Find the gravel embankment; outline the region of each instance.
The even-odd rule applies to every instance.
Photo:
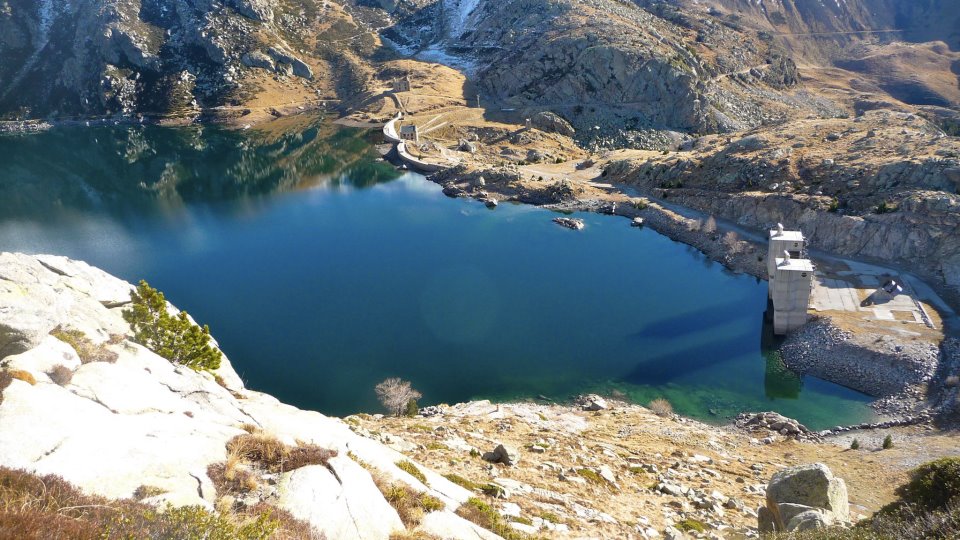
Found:
[[[880,336],[867,347],[857,342],[855,336],[834,326],[828,318],[817,318],[790,335],[781,347],[781,353],[786,366],[800,374],[808,374],[881,398],[873,405],[882,413],[892,415],[911,415],[924,406],[923,384],[933,379],[939,364],[940,352],[937,346],[929,343],[906,342],[887,336]]]

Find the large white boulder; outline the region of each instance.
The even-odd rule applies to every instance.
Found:
[[[387,503],[367,471],[348,457],[339,456],[329,460],[329,469],[321,465],[306,466],[282,475],[278,484],[278,505],[298,518],[308,522],[327,538],[354,540],[389,538],[391,534],[406,530],[397,512]]]
[[[804,530],[824,527],[836,522],[845,523],[850,522],[848,496],[844,481],[834,476],[829,468],[821,462],[789,468],[778,472],[771,478],[766,491],[766,506],[761,508],[758,519],[761,532]]]

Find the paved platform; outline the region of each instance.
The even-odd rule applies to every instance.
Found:
[[[818,264],[814,275],[813,286],[809,308],[811,312],[837,311],[859,313],[867,320],[894,321],[924,325],[932,328],[933,324],[920,304],[918,296],[908,277],[891,273],[883,268],[859,265],[854,271],[842,264]],[[904,288],[901,293],[893,297],[876,291],[891,278]]]

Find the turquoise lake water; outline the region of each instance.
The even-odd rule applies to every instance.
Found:
[[[747,276],[733,274],[691,249],[648,230],[631,228],[627,219],[583,213],[586,229],[574,232],[551,223],[554,213],[529,206],[504,204],[492,211],[475,201],[446,199],[435,184],[377,161],[366,132],[338,128],[308,119],[289,119],[268,131],[146,127],[60,128],[41,134],[0,138],[0,250],[60,254],[82,259],[130,281],[146,279],[180,307],[207,324],[248,385],[296,405],[339,415],[378,409],[372,386],[389,375],[409,379],[424,395],[423,404],[486,398],[505,400],[547,396],[560,401],[580,392],[620,393],[639,403],[666,396],[678,412],[719,423],[744,410],[775,410],[818,428],[865,420],[871,415],[866,396],[813,378],[799,378],[784,369],[770,349],[773,339],[763,325],[767,284]]]

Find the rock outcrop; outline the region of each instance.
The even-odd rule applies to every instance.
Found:
[[[848,500],[846,486],[843,480],[835,477],[827,466],[821,463],[815,463],[786,469],[777,473],[771,478],[766,491],[766,505],[758,510],[758,524],[761,532],[792,531],[801,531],[822,528],[836,524],[844,524],[850,521]]]
[[[57,474],[89,493],[116,499],[133,497],[140,487],[154,494],[144,501],[159,505],[198,505],[212,509],[224,498],[209,470],[228,459],[228,442],[253,430],[293,447],[312,445],[337,452],[325,465],[309,465],[265,477],[273,478],[234,504],[271,503],[310,523],[317,532],[336,539],[386,538],[407,529],[374,482],[372,475],[438,499],[444,507],[426,515],[422,526],[431,531],[458,530],[487,538],[499,538],[453,513],[472,493],[422,466],[425,482],[414,478],[395,465],[405,457],[382,444],[354,433],[344,421],[281,403],[269,395],[246,389],[226,358],[216,372],[198,372],[172,363],[130,340],[130,331],[121,314],[132,286],[83,263],[60,257],[0,253],[0,326],[4,340],[0,346],[0,369],[17,369],[30,375],[12,379],[0,393],[0,465],[42,474]],[[112,353],[93,359],[49,333],[57,326],[82,332],[93,345]]]
[[[607,167],[607,179],[634,185],[643,192],[732,221],[747,228],[766,230],[779,222],[801,229],[811,246],[843,256],[880,261],[909,269],[927,280],[950,287],[955,295],[960,295],[960,238],[955,232],[960,225],[960,202],[952,170],[960,165],[960,141],[943,135],[933,123],[911,114],[876,109],[857,118],[794,123],[733,138],[709,136],[695,140],[685,151],[630,161],[615,162]]]
[[[230,0],[226,2],[193,2],[185,0],[82,0],[74,2],[16,2],[0,6],[0,54],[5,60],[0,66],[0,119],[117,115],[192,118],[208,108],[240,105],[262,90],[265,74],[254,69],[267,67],[280,75],[312,80],[316,64],[324,65],[315,52],[289,53],[287,43],[301,43],[308,35],[312,41],[329,25],[352,26],[348,15],[338,11],[321,21],[284,13],[274,0]],[[303,93],[303,84],[287,85],[280,79],[280,104],[315,96],[313,91]],[[258,51],[272,48],[279,52],[272,60],[277,64],[268,66]],[[305,0],[301,9],[313,12],[322,8],[317,1]],[[340,52],[332,52],[328,58],[339,57]]]

